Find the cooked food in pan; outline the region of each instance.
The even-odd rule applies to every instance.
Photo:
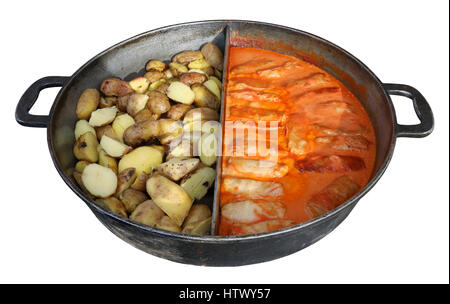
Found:
[[[344,203],[366,185],[372,173],[376,151],[374,132],[367,114],[361,104],[344,85],[320,68],[299,59],[271,51],[246,47],[231,47],[229,51],[227,83],[224,109],[225,125],[223,143],[222,176],[220,188],[220,235],[233,235],[266,232],[306,221],[324,214]]]
[[[210,206],[197,202],[203,198],[214,184],[216,176],[215,166],[217,154],[211,145],[217,144],[219,112],[222,83],[223,54],[216,45],[208,43],[199,50],[188,50],[175,55],[169,64],[152,58],[146,65],[146,73],[129,81],[113,78],[104,79],[99,88],[88,88],[80,95],[76,108],[77,121],[74,130],[76,141],[72,152],[78,160],[73,176],[83,190],[100,206],[114,213],[145,225],[176,232],[201,235],[209,234],[212,220]],[[200,137],[195,135],[193,131],[200,131]],[[194,130],[199,124],[200,130]]]

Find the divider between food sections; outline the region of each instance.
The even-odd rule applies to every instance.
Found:
[[[226,25],[224,30],[225,30],[224,62],[224,66],[222,74],[222,82],[220,110],[221,136],[219,142],[219,148],[221,152],[217,158],[216,165],[216,178],[214,190],[214,197],[212,209],[211,235],[218,235],[218,227],[220,223],[220,189],[221,181],[222,159],[223,145],[222,141],[224,129],[225,115],[225,100],[226,94],[227,80],[227,76],[228,56],[230,44],[231,30],[230,25]]]

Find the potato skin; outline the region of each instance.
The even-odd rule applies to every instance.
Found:
[[[129,83],[124,81],[117,78],[109,78],[104,80],[101,84],[100,89],[103,94],[107,96],[117,96],[119,97],[127,95],[133,93],[134,91],[129,84]]]
[[[186,113],[194,108],[192,105],[182,104],[177,104],[172,106],[171,106],[170,110],[167,113],[167,117],[174,120],[179,120],[183,119],[183,118]]]
[[[75,157],[79,160],[84,160],[89,162],[94,163],[98,161],[98,153],[97,148],[99,144],[95,135],[94,136],[91,132],[87,132],[80,136],[75,143],[73,150]]]
[[[128,101],[131,95],[125,95],[117,98],[117,102],[116,104],[119,111],[123,112],[127,112],[127,109]]]
[[[117,174],[118,170],[118,166],[117,161],[116,159],[110,156],[102,149],[99,152],[99,165],[109,168],[115,173]]]
[[[189,86],[191,86],[194,84],[200,84],[206,81],[207,80],[207,76],[204,74],[193,72],[188,72],[190,73],[186,73],[180,76],[180,81],[184,83]]]
[[[182,232],[184,233],[191,234],[194,229],[203,221],[211,217],[212,214],[210,209],[207,205],[203,204],[194,204],[191,208],[188,215],[185,220],[183,224],[183,228]]]
[[[117,102],[117,97],[111,96],[109,97],[101,97],[100,100],[99,104],[99,108],[105,108],[115,106]]]
[[[195,95],[194,104],[198,106],[199,107],[205,107],[210,108],[216,110],[220,107],[220,103],[216,96],[202,84],[195,84],[191,87],[194,92]]]
[[[133,212],[139,204],[140,204],[148,199],[147,195],[143,192],[129,188],[125,190],[120,194],[120,199],[124,205],[126,210],[129,214]]]
[[[142,142],[147,141],[154,137],[160,136],[160,122],[152,119],[148,119],[146,120],[140,121],[131,126],[126,129],[123,135],[123,139],[126,144],[130,146],[135,147],[142,143]]]
[[[106,126],[97,127],[95,128],[97,137],[98,140],[100,141],[104,134],[105,135],[115,140],[119,140],[119,138],[113,129],[111,125],[104,125]]]
[[[116,194],[120,194],[131,186],[135,181],[137,177],[136,169],[134,168],[126,168],[121,171],[118,175],[118,183],[117,187]]]
[[[76,107],[76,111],[77,117],[81,120],[87,120],[89,119],[92,112],[96,110],[99,104],[100,100],[100,93],[95,89],[85,89],[78,100]]]
[[[75,171],[79,173],[82,173],[85,167],[90,164],[90,162],[83,160],[79,161],[78,161],[75,166]]]
[[[166,65],[164,62],[157,60],[151,60],[147,63],[146,67],[146,71],[155,70],[162,72],[163,71],[166,69]]]
[[[177,225],[177,223],[168,216],[163,216],[160,220],[156,225],[156,228],[169,231],[176,232],[181,232],[181,229],[179,225]]]
[[[153,83],[163,78],[164,76],[164,75],[161,71],[155,70],[150,70],[143,76],[151,83]]]
[[[160,84],[155,90],[156,91],[160,92],[167,95],[167,92],[170,85],[170,83],[166,81],[166,82]]]
[[[119,172],[127,168],[136,168],[136,173],[139,175],[144,172],[147,173],[151,173],[154,167],[162,163],[163,153],[156,148],[148,146],[143,146],[135,149],[130,152],[121,158],[119,162]]]
[[[202,108],[196,108],[191,110],[185,114],[183,122],[186,124],[195,120],[208,121],[210,120],[219,121],[220,117],[218,112],[210,108],[204,107],[200,107]]]
[[[150,175],[144,172],[143,172],[139,174],[138,173],[137,177],[133,183],[130,187],[131,188],[140,191],[145,191],[146,189],[146,181],[148,180],[149,176]]]
[[[204,57],[209,64],[213,67],[221,71],[223,70],[223,62],[224,60],[222,51],[215,45],[211,43],[207,43],[201,48],[201,52]]]
[[[163,211],[151,200],[146,200],[137,206],[131,214],[130,219],[139,223],[152,227],[156,226],[156,225],[165,215]]]
[[[95,200],[96,203],[102,207],[114,213],[122,216],[126,218],[128,217],[127,213],[126,212],[125,207],[121,201],[114,197],[110,197],[106,198],[100,199]]]
[[[156,169],[159,173],[172,180],[177,181],[196,169],[198,168],[199,162],[198,158],[183,159],[181,158],[173,158],[168,161],[157,166]]]
[[[170,110],[171,104],[170,106],[169,98],[164,94],[160,92],[156,91],[153,91],[148,94],[149,98],[147,105],[147,108],[153,113],[157,114],[161,114],[165,113]]]
[[[154,120],[153,115],[153,114],[148,108],[144,108],[135,115],[134,119],[136,123],[144,120],[148,120],[149,119]]]
[[[203,57],[202,52],[198,51],[183,51],[175,56],[173,59],[174,62],[184,65],[186,65],[195,60],[202,59]]]

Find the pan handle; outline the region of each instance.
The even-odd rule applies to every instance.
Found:
[[[23,126],[32,127],[47,127],[49,120],[49,115],[34,115],[29,113],[30,110],[35,103],[39,96],[40,91],[47,88],[54,87],[63,87],[71,77],[55,76],[48,76],[40,79],[33,83],[25,92],[21,98],[16,108],[15,117],[17,122]]]
[[[416,138],[428,136],[432,133],[434,126],[434,119],[432,111],[428,103],[422,94],[416,89],[410,86],[401,84],[392,84],[383,84],[385,91],[390,95],[397,95],[406,97],[412,100],[415,112],[418,117],[420,121],[420,124],[414,125],[406,125],[398,124],[395,120],[395,131],[397,137],[412,137]]]

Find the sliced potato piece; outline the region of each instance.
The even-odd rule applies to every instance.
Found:
[[[85,120],[79,120],[75,125],[75,132],[74,130],[75,135],[75,139],[77,139],[82,135],[87,132],[91,132],[94,135],[96,135],[96,132],[94,128]]]
[[[163,72],[164,76],[164,79],[168,80],[173,78],[174,76],[173,72],[169,69],[168,69]]]
[[[215,110],[219,109],[220,103],[220,102],[216,95],[203,85],[201,84],[194,84],[191,89],[192,89],[195,95],[194,100],[194,104],[200,107],[207,107]],[[207,82],[210,81],[209,79]]]
[[[125,144],[135,147],[143,142],[151,139],[160,135],[160,122],[153,119],[148,119],[146,120],[140,121],[131,126],[126,129],[123,135],[123,139]]]
[[[210,65],[204,58],[200,58],[200,59],[195,60],[189,63],[188,66],[189,69],[205,69],[209,67],[210,67]]]
[[[130,81],[129,83],[131,87],[135,92],[140,93],[142,94],[146,92],[150,84],[150,81],[145,77],[137,77]]]
[[[193,171],[197,168],[199,163],[199,159],[195,158],[184,159],[180,158],[172,158],[166,162],[161,164],[156,167],[156,170],[163,175],[174,181],[177,181],[188,174]]]
[[[203,58],[203,56],[201,52],[199,51],[184,51],[174,56],[173,61],[180,64],[185,65],[186,65],[193,61],[198,60]]]
[[[117,97],[111,96],[109,97],[102,97],[100,98],[99,107],[101,108],[105,108],[115,106],[117,103]]]
[[[130,216],[130,219],[137,222],[148,226],[153,227],[165,216],[164,212],[151,200],[146,200],[137,206]]]
[[[142,146],[135,149],[130,152],[121,158],[119,162],[119,172],[127,168],[136,168],[136,173],[139,175],[144,172],[147,173],[151,173],[154,167],[162,163],[163,153],[157,149],[153,147],[146,146]]]
[[[143,109],[137,113],[135,117],[134,116],[134,121],[137,122],[138,122],[150,119],[151,120],[155,120],[154,118],[154,114],[147,108],[145,108]]]
[[[134,168],[127,168],[123,170],[118,174],[118,184],[117,188],[116,193],[120,195],[122,192],[131,187],[131,186],[135,181],[137,177],[136,169]]]
[[[194,101],[195,95],[193,91],[192,91],[190,87],[179,81],[173,81],[168,88],[167,95],[169,98],[177,102],[179,102],[185,104],[192,104]]]
[[[114,105],[114,107],[99,109],[91,113],[91,116],[89,120],[89,124],[94,127],[97,127],[106,125],[110,123],[114,120],[117,113],[117,109]]]
[[[194,173],[184,178],[181,182],[181,187],[188,193],[191,198],[199,200],[205,196],[208,190],[213,184],[216,176],[216,172],[213,168],[207,167],[202,167],[197,169]]]
[[[207,166],[211,166],[216,162],[217,156],[218,143],[215,135],[210,133],[206,133],[201,136],[201,140],[198,142],[199,146],[198,149],[200,156],[200,161]]]
[[[117,78],[109,78],[104,80],[101,84],[100,89],[103,94],[107,96],[119,96],[117,97],[124,96],[130,94],[134,92],[128,82],[121,80]]]
[[[75,157],[79,160],[85,160],[93,163],[98,161],[98,155],[97,146],[99,145],[96,136],[90,132],[87,132],[80,136],[75,143],[73,150]]]
[[[135,124],[135,120],[130,115],[125,113],[125,114],[118,115],[115,119],[112,124],[112,128],[120,141],[123,142],[123,134],[127,128]]]
[[[210,209],[207,205],[203,204],[194,204],[191,208],[188,215],[183,223],[183,227],[182,232],[188,234],[201,234],[203,235],[210,231],[211,217],[212,214]],[[205,225],[209,222],[209,227],[204,227],[208,225]],[[192,233],[194,229],[196,233]],[[204,221],[210,219],[208,221]]]
[[[191,110],[185,114],[183,121],[184,124],[195,121],[211,121],[209,120],[219,121],[220,117],[218,112],[210,108],[204,107],[200,107],[202,108],[196,108]]]
[[[125,190],[119,195],[120,199],[124,205],[127,212],[127,213],[131,213],[135,210],[137,206],[148,199],[147,195],[143,192],[129,188]]]
[[[201,84],[207,80],[209,78],[203,73],[189,72],[180,76],[180,81],[189,86],[191,86],[194,84]]]
[[[162,72],[163,71],[166,69],[166,65],[164,62],[157,60],[151,60],[147,63],[146,67],[146,71],[155,70]]]
[[[223,66],[224,58],[222,51],[215,45],[211,43],[207,43],[201,48],[201,52],[204,57],[209,64],[213,67],[221,71],[223,70]]]
[[[167,117],[174,120],[181,120],[187,112],[194,108],[192,105],[182,104],[178,104],[171,106],[171,107],[167,113]]]
[[[188,72],[188,68],[185,66],[181,64],[175,62],[171,62],[169,65],[170,74],[166,73],[166,79],[170,79],[173,77],[177,77],[181,76],[183,73],[187,73]],[[169,76],[173,76],[171,77],[167,77]]]
[[[126,212],[125,207],[121,201],[114,197],[107,197],[109,198],[97,199],[96,198],[95,202],[102,207],[116,214],[120,215],[124,217],[128,217]]]
[[[116,159],[110,156],[102,149],[100,149],[99,154],[99,159],[98,163],[102,166],[109,168],[112,170],[117,174],[118,170],[118,166],[117,161]]]
[[[189,234],[196,235],[206,235],[210,234],[211,230],[212,221],[212,217],[210,217],[206,219],[197,223],[194,225],[193,226]]]
[[[117,103],[116,103],[118,110],[122,112],[126,112],[127,110],[128,101],[131,95],[126,95],[117,98]]]
[[[156,81],[150,84],[152,85],[149,86],[149,90],[150,92],[158,89],[162,84],[166,83],[166,79],[160,79]],[[164,93],[163,91],[162,93]]]
[[[149,97],[145,94],[136,93],[132,95],[131,95],[128,101],[127,106],[127,113],[133,117],[140,111],[146,107]]]
[[[146,182],[150,175],[144,172],[139,174],[133,183],[130,187],[131,188],[140,191],[145,191],[146,189]]]
[[[187,73],[199,73],[205,75],[208,80],[209,76],[204,70],[198,69],[191,69],[187,71],[189,72]]]
[[[220,91],[222,88],[222,84],[220,80],[215,76],[211,76],[210,75],[209,80],[211,80],[215,82],[219,89]]]
[[[154,202],[179,226],[181,226],[191,207],[193,201],[182,187],[162,175],[154,175],[147,180],[146,188],[148,193]]]
[[[202,125],[202,130],[200,130],[204,133],[210,134],[214,134],[217,140],[219,140],[221,136],[221,126],[220,122],[211,120],[211,121],[204,122]]]
[[[105,151],[108,155],[113,157],[120,158],[131,150],[131,147],[124,144],[105,135],[101,138],[100,144]]]
[[[211,79],[202,84],[209,90],[220,100],[221,96],[221,93],[219,87],[214,80]]]
[[[104,167],[100,165],[94,163],[85,167],[82,174],[82,181],[84,185],[88,192],[97,197],[105,198],[110,196],[115,193],[117,185],[117,177],[115,173],[109,168]]]
[[[96,110],[100,101],[100,93],[95,89],[85,89],[78,100],[76,107],[76,111],[77,117],[81,120],[86,120],[90,118],[92,112]]]
[[[160,92],[156,91],[152,91],[148,93],[149,99],[147,105],[148,109],[153,113],[157,114],[161,114],[165,113],[170,110],[171,105],[170,104],[168,97],[164,94]]]
[[[214,71],[214,76],[218,78],[218,79],[222,79],[222,72],[219,70],[215,68]]]
[[[181,229],[179,225],[177,225],[177,223],[168,216],[164,216],[163,219],[162,217],[158,223],[157,221],[156,228],[169,231],[176,232],[181,232]]]
[[[97,138],[100,141],[103,136],[105,135],[113,139],[118,140],[119,140],[119,138],[115,132],[111,125],[104,125],[106,126],[96,127],[95,127]]]
[[[150,84],[154,83],[160,80],[164,77],[164,75],[161,71],[155,70],[150,70],[144,75],[144,79],[145,77]]]
[[[75,171],[81,173],[82,173],[85,167],[90,164],[90,162],[83,160],[79,161],[75,164]]]
[[[92,199],[96,198],[90,194],[84,185],[82,179],[82,173],[76,171],[72,173],[73,177],[76,182],[80,187],[83,192]]]
[[[193,147],[192,143],[188,140],[182,140],[181,143],[171,150],[165,159],[169,160],[172,158],[189,158],[193,156]]]

